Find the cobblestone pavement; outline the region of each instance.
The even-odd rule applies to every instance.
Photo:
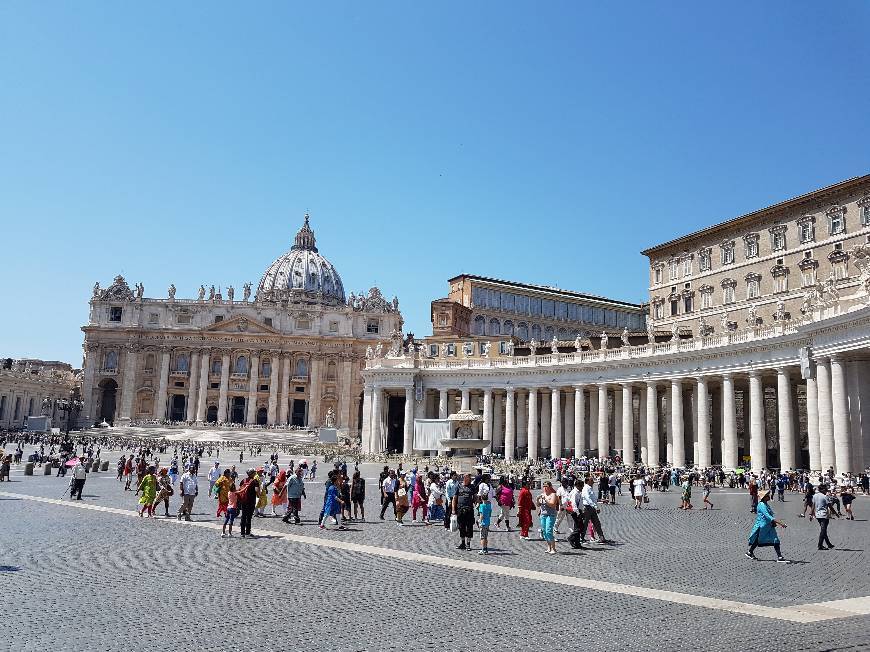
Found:
[[[618,545],[575,551],[560,542],[560,556],[545,556],[541,541],[521,541],[516,533],[492,530],[489,557],[455,551],[456,536],[439,527],[405,526],[377,519],[376,484],[369,482],[368,522],[351,525],[349,532],[321,531],[315,526],[324,487],[320,478],[308,484],[303,526],[286,525],[274,518],[254,520],[255,540],[222,539],[212,527],[214,502],[200,493],[194,520],[209,527],[184,527],[173,518],[141,519],[116,513],[38,502],[18,496],[60,498],[68,480],[44,475],[25,477],[16,470],[0,497],[0,611],[7,626],[0,649],[142,649],[141,633],[156,634],[163,649],[235,647],[269,641],[269,646],[329,650],[441,649],[446,650],[573,648],[634,650],[671,649],[690,644],[708,649],[870,650],[870,616],[855,616],[810,623],[747,615],[700,606],[707,597],[775,608],[870,596],[866,545],[870,499],[856,499],[856,522],[833,521],[830,534],[838,549],[824,553],[815,552],[816,523],[797,518],[799,495],[772,506],[791,526],[783,535],[784,552],[796,564],[773,564],[772,549],[761,549],[759,563],[741,557],[752,518],[743,492],[714,490],[715,511],[680,512],[676,492],[652,495],[651,510],[632,510],[625,495],[621,503],[601,509],[605,531]],[[698,604],[638,597],[627,591],[602,591],[539,580],[535,572],[697,595]],[[111,472],[88,475],[82,505],[135,510],[135,496],[123,490]],[[317,544],[341,541],[400,552],[392,556]],[[524,573],[517,577],[457,566],[465,560]],[[405,553],[424,553],[444,561],[433,563],[403,559]],[[276,535],[286,533],[317,538],[312,542],[297,542]],[[374,478],[378,469],[364,464],[363,475]]]

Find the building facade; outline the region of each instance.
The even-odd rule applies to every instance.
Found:
[[[46,361],[35,359],[25,359],[13,360],[7,357],[0,365],[0,428],[9,429],[24,428],[28,416],[50,416],[53,427],[65,428],[68,413],[58,409],[59,402],[70,399],[71,393],[77,390],[78,382],[75,370],[69,364],[57,361]]]
[[[619,454],[629,463],[711,466],[821,470],[833,467],[838,473],[859,472],[870,462],[870,251],[862,225],[850,240],[823,241],[833,251],[841,251],[848,262],[845,273],[791,296],[774,320],[769,307],[741,304],[743,313],[729,309],[729,325],[723,329],[683,328],[675,318],[668,323],[672,336],[660,342],[662,318],[649,324],[647,339],[609,338],[606,345],[587,350],[578,339],[573,350],[560,344],[555,353],[545,346],[526,355],[497,354],[433,358],[414,347],[397,355],[368,360],[365,378],[362,443],[367,451],[398,450],[414,454],[414,419],[444,419],[464,408],[482,416],[484,436],[493,451],[511,459],[585,454],[595,456]],[[849,215],[862,209],[866,178],[837,184],[834,194],[819,190],[826,199],[836,198],[839,211],[824,210],[822,214]],[[792,252],[783,265],[804,255]],[[800,203],[800,212],[808,212],[808,205]]]
[[[201,286],[195,299],[177,299],[175,285],[169,287],[166,298],[146,298],[141,283],[131,289],[121,275],[107,288],[94,287],[88,326],[84,326],[83,422],[103,421],[123,423],[150,421],[196,424],[219,423],[280,427],[334,425],[345,434],[357,435],[360,422],[363,368],[366,351],[380,349],[403,325],[396,298],[389,302],[375,286],[366,293],[346,297],[343,282],[335,267],[319,253],[307,213],[291,249],[276,259],[263,274],[253,297],[251,284],[244,284],[240,299],[232,286],[224,293]]]

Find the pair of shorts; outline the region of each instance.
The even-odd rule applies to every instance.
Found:
[[[480,529],[480,539],[483,540],[488,539],[488,536],[490,528],[489,526],[481,526]]]

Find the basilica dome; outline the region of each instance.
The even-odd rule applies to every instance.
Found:
[[[309,224],[309,216],[306,212],[303,225],[296,235],[294,244],[291,249],[272,263],[261,278],[257,291],[257,301],[278,301],[289,300],[309,303],[313,302],[331,305],[345,304],[345,295],[342,281],[335,267],[324,257],[318,251],[314,234]]]

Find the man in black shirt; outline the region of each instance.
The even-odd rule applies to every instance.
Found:
[[[453,498],[452,505],[452,512],[457,515],[460,535],[460,544],[456,549],[465,550],[470,550],[473,536],[473,529],[475,520],[474,513],[474,508],[476,492],[472,484],[470,474],[465,474],[463,478],[463,483],[458,489],[456,494]]]

